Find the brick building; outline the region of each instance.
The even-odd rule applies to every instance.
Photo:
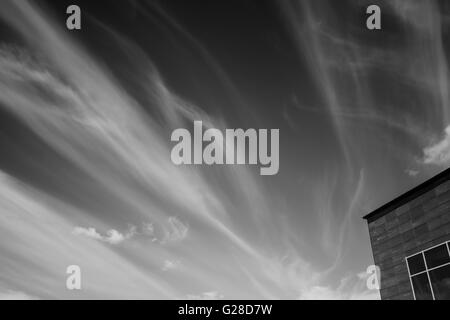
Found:
[[[450,299],[450,168],[372,212],[363,218],[367,220],[375,265],[380,266],[380,293],[382,299]]]

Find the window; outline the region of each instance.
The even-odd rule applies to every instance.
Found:
[[[425,271],[426,269],[424,261],[423,255],[424,254],[420,253],[407,259],[411,275],[412,274],[416,274],[420,272]]]
[[[418,300],[432,300],[433,296],[428,278],[427,274],[426,273],[422,273],[411,277],[411,279],[413,287],[415,294],[415,298]]]
[[[438,246],[428,250],[424,252],[425,258],[427,263],[427,267],[431,269],[437,267],[446,263],[450,262],[450,258],[448,250],[445,243],[442,245]]]
[[[447,265],[430,271],[430,280],[432,285],[435,298],[441,300],[450,300],[450,266],[448,263]]]
[[[418,253],[406,258],[407,265],[414,296],[415,300],[450,300],[450,242],[446,242]]]

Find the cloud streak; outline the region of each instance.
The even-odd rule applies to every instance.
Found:
[[[443,138],[439,141],[425,148],[424,149],[424,158],[423,162],[426,164],[432,164],[444,167],[447,167],[450,163],[450,126],[445,127],[445,134]]]
[[[72,232],[74,234],[80,236],[84,236],[96,240],[102,241],[111,244],[115,245],[120,243],[128,239],[129,239],[135,235],[135,228],[132,228],[124,234],[123,234],[118,231],[114,229],[108,230],[104,236],[97,232],[96,229],[91,227],[87,228],[79,227],[75,227]]]

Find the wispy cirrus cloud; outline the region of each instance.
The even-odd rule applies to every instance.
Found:
[[[0,292],[26,292],[27,296],[49,299],[70,299],[75,297],[65,287],[66,278],[65,274],[67,266],[75,264],[81,266],[83,277],[83,295],[87,298],[105,298],[109,299],[122,298],[138,299],[149,298],[174,297],[176,294],[172,286],[160,280],[150,271],[143,272],[131,262],[116,252],[117,246],[106,246],[98,241],[93,240],[72,234],[74,227],[71,221],[60,214],[61,211],[79,218],[84,216],[79,210],[31,187],[3,173],[0,173],[0,232],[8,241],[0,241]],[[158,258],[153,258],[156,267],[160,262]],[[16,261],[19,255],[20,263]],[[89,231],[92,236],[96,233]],[[22,296],[18,293],[15,297]],[[97,219],[96,223],[101,224]]]
[[[424,158],[423,160],[424,164],[432,164],[445,167],[450,165],[450,126],[447,126],[444,131],[444,136],[438,141],[423,149],[424,154]]]
[[[226,297],[217,291],[208,291],[200,294],[189,294],[187,295],[187,299],[194,300],[218,300],[223,299]]]
[[[168,242],[175,242],[180,241],[186,238],[188,234],[188,226],[182,222],[179,218],[175,217],[169,217],[167,221],[167,225],[165,229],[164,230],[164,236],[162,240],[163,243]]]
[[[111,244],[115,245],[133,237],[136,233],[136,227],[130,227],[130,230],[123,234],[118,231],[114,229],[111,229],[106,232],[106,235],[101,235],[96,229],[91,227],[87,228],[79,227],[75,227],[72,232],[76,235],[83,236],[96,240],[102,241]]]
[[[180,261],[176,260],[175,261],[169,260],[165,260],[161,269],[163,270],[161,271],[168,271],[173,270],[179,267],[180,267],[181,264]]]
[[[10,290],[6,290],[8,291],[0,291],[0,300],[37,300],[37,298],[33,296],[27,294],[23,292]]]
[[[410,169],[406,169],[405,172],[408,176],[415,177],[420,173],[418,170]]]
[[[26,39],[32,50],[18,49],[19,55],[13,53],[11,48],[3,48],[0,55],[0,88],[4,94],[0,95],[2,107],[13,113],[20,121],[59,155],[58,164],[63,162],[76,172],[64,171],[67,178],[59,189],[76,191],[76,196],[68,199],[54,190],[55,197],[47,195],[48,188],[40,192],[22,193],[20,197],[30,203],[31,208],[19,208],[16,215],[40,214],[52,221],[52,229],[48,230],[48,223],[25,219],[17,225],[29,229],[34,222],[38,226],[20,241],[34,244],[16,248],[12,244],[2,248],[2,257],[7,263],[0,263],[1,274],[18,283],[22,280],[7,275],[17,270],[27,277],[32,293],[46,287],[47,297],[70,296],[69,292],[62,293],[54,288],[65,280],[60,276],[67,266],[74,263],[82,265],[84,275],[89,275],[82,293],[89,297],[99,296],[176,297],[186,295],[188,288],[201,290],[204,286],[213,284],[243,297],[258,296],[258,292],[252,287],[237,291],[221,273],[233,278],[239,277],[240,271],[232,268],[232,256],[236,254],[251,259],[266,259],[261,249],[250,240],[252,233],[244,233],[233,226],[233,220],[250,219],[268,214],[257,185],[246,169],[228,167],[220,174],[229,185],[209,183],[204,174],[196,169],[175,167],[166,156],[170,154],[169,133],[172,128],[168,123],[180,125],[184,118],[203,116],[212,119],[202,110],[184,102],[170,91],[154,70],[149,70],[148,89],[152,107],[164,114],[170,109],[173,114],[162,124],[144,112],[145,108],[129,95],[123,87],[91,57],[61,32],[32,3],[6,1],[7,11],[27,21],[27,25],[18,24],[2,11],[1,16]],[[132,238],[110,226],[124,223],[138,225],[150,221],[153,226],[146,230],[162,243],[174,243],[170,246],[159,245],[149,237],[134,237],[129,246],[104,246],[103,243],[118,244]],[[182,286],[172,278],[157,275],[164,261],[175,261],[181,257],[190,262],[178,273],[189,276]],[[39,265],[48,274],[46,283],[37,282],[38,275],[27,275],[31,265]],[[20,228],[2,220],[0,225],[8,234],[21,238]],[[24,248],[37,246],[47,253],[31,263],[32,257]],[[222,196],[230,187],[241,190],[238,202]],[[95,265],[109,269],[96,279],[89,269]],[[55,258],[67,246],[84,254],[76,254],[70,251]],[[195,245],[187,246],[183,240],[195,236]],[[46,165],[35,158],[35,163],[46,172]],[[80,186],[80,173],[90,181]],[[130,276],[121,273],[119,269],[127,265]],[[245,216],[235,209],[246,205]],[[9,200],[2,198],[0,206],[4,209]],[[30,38],[28,31],[31,26],[36,34]],[[135,283],[139,283],[140,290],[130,289]],[[20,264],[16,269],[6,266]],[[107,283],[103,282],[106,278],[115,280]],[[97,230],[107,230],[105,234]]]

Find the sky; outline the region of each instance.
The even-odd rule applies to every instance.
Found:
[[[450,122],[448,70],[450,7],[445,1],[376,1],[382,10],[381,30],[366,29],[366,8],[374,1],[270,1],[266,0],[188,1],[24,1],[0,0],[0,283],[0,299],[380,299],[377,291],[367,289],[367,267],[373,264],[367,226],[361,217],[448,167],[450,160]],[[171,133],[178,128],[192,129],[193,121],[202,121],[205,128],[280,129],[280,167],[277,175],[261,176],[257,165],[211,165],[177,166],[171,162]],[[76,3],[82,11],[82,30],[66,29],[66,7]],[[82,273],[82,290],[66,289],[67,266],[79,265]]]

